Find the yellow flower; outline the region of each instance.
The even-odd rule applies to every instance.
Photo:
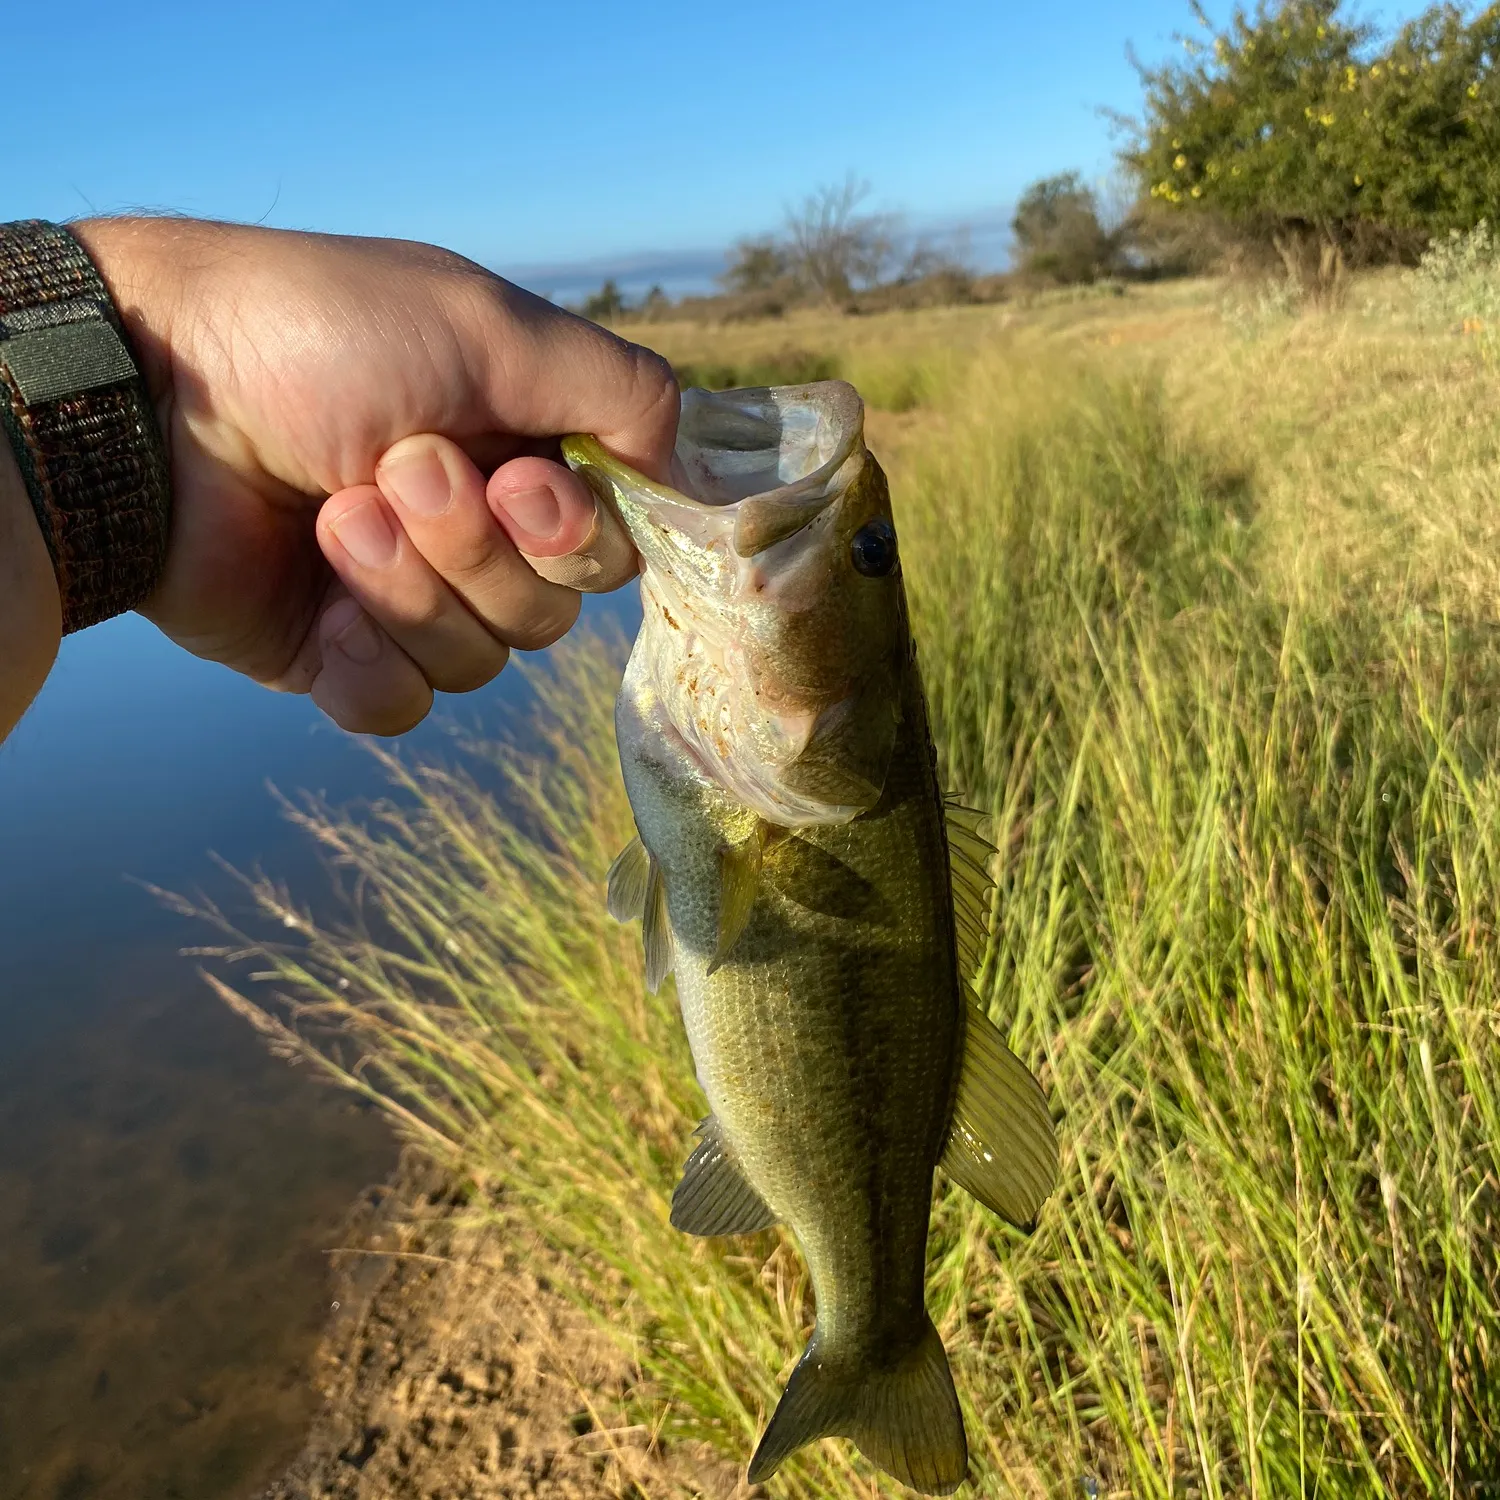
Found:
[[[1200,198],[1202,194],[1201,186],[1195,184],[1191,189],[1191,196],[1195,199]]]
[[[1326,27],[1320,24],[1316,30],[1316,34],[1319,39],[1326,37]]]
[[[1469,85],[1467,89],[1467,96],[1471,99],[1477,98],[1479,93],[1479,87],[1477,82]]]
[[[1174,158],[1173,165],[1174,169],[1181,171],[1189,164],[1185,155],[1180,153]]]
[[[1363,186],[1363,177],[1359,174],[1355,174],[1353,179],[1355,186]]]
[[[1319,118],[1319,122],[1325,127],[1331,127],[1335,122],[1335,116],[1331,113],[1324,113]]]
[[[1378,63],[1371,66],[1370,71],[1370,77],[1377,80],[1381,75],[1381,69]]]
[[[1238,165],[1234,165],[1231,170],[1231,176],[1238,177],[1241,173],[1241,167]]]

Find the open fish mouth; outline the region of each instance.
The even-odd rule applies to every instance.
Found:
[[[564,457],[619,514],[647,565],[676,576],[683,572],[683,544],[747,560],[808,526],[840,495],[848,476],[844,471],[862,450],[863,405],[854,387],[839,380],[805,385],[715,392],[692,388],[684,392],[670,485],[655,483],[612,456],[592,437],[579,435],[564,439]]]
[[[621,518],[643,560],[643,627],[632,661],[652,679],[659,709],[705,776],[777,826],[792,827],[846,821],[871,808],[878,799],[895,730],[895,644],[902,628],[898,580],[864,578],[850,559],[850,531],[870,516],[891,540],[885,483],[863,442],[863,404],[852,385],[830,381],[798,386],[685,392],[669,483],[654,482],[613,457],[591,436],[565,438],[564,458]]]

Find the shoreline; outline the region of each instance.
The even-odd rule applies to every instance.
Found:
[[[360,1196],[333,1259],[334,1314],[321,1339],[311,1377],[323,1402],[296,1460],[253,1500],[600,1500],[600,1496],[750,1500],[764,1492],[743,1482],[743,1469],[703,1445],[663,1444],[645,1426],[628,1424],[620,1412],[639,1375],[629,1358],[552,1284],[569,1270],[556,1253],[533,1239],[521,1244],[502,1223],[467,1215],[443,1172],[408,1147],[390,1183]]]

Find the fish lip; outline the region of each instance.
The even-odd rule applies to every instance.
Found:
[[[735,553],[745,558],[809,525],[840,493],[839,473],[862,446],[864,404],[853,386],[844,381],[825,381],[796,386],[756,387],[714,392],[692,387],[684,391],[673,471],[685,485],[693,478],[688,465],[696,463],[711,483],[732,484],[734,474],[713,475],[706,454],[758,453],[784,455],[793,426],[786,417],[799,415],[804,432],[811,417],[814,442],[825,430],[832,434],[826,458],[794,480],[721,500],[703,500],[687,489],[651,480],[607,451],[596,437],[579,433],[562,439],[564,459],[599,490],[606,489],[639,546],[632,510],[655,526],[685,529],[673,523],[673,511],[683,523],[733,517]],[[780,435],[779,443],[758,448],[733,446],[736,424],[742,435],[757,422]]]

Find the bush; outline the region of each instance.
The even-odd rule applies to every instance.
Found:
[[[1064,284],[1090,283],[1111,270],[1116,258],[1116,241],[1102,226],[1095,196],[1074,171],[1035,181],[1022,195],[1011,222],[1021,270]]]
[[[1500,209],[1500,168],[1493,145],[1500,122],[1500,88],[1490,63],[1500,45],[1500,9],[1492,8],[1469,22],[1453,4],[1434,5],[1382,47],[1372,26],[1345,18],[1340,0],[1262,0],[1253,12],[1240,8],[1207,47],[1188,38],[1190,62],[1140,70],[1146,96],[1145,119],[1123,158],[1144,196],[1184,216],[1216,223],[1253,251],[1274,253],[1288,281],[1319,300],[1336,295],[1346,269],[1356,265],[1415,259],[1430,236],[1469,227]],[[1195,2],[1194,13],[1206,29],[1209,19]]]
[[[1483,220],[1467,234],[1455,230],[1432,242],[1412,276],[1418,310],[1427,322],[1473,336],[1486,363],[1494,363],[1500,354],[1500,248],[1487,222]]]

